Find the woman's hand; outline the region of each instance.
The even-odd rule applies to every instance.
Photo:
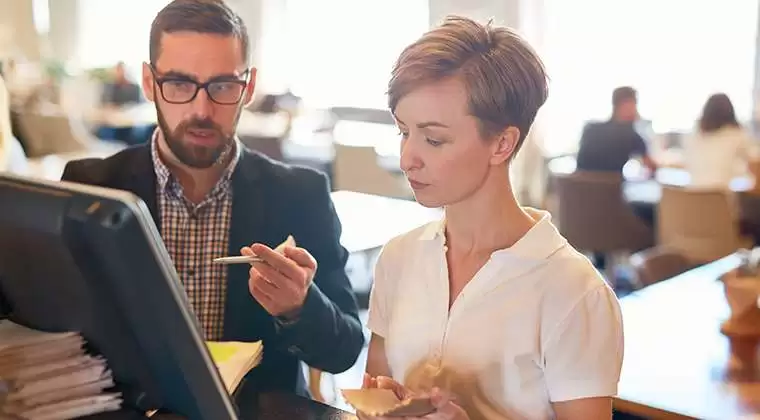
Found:
[[[365,373],[363,384],[363,388],[375,388],[388,389],[394,392],[399,399],[403,399],[429,395],[432,403],[436,410],[432,413],[421,417],[375,417],[357,413],[358,417],[363,420],[399,420],[403,419],[408,420],[469,420],[469,416],[460,406],[456,404],[451,396],[447,393],[437,388],[432,389],[429,393],[415,393],[396,381],[389,377],[381,376],[374,378]]]

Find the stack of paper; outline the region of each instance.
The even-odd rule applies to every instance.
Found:
[[[118,410],[122,402],[120,393],[108,393],[104,391],[114,386],[112,375],[103,358],[87,355],[84,349],[85,342],[81,335],[72,332],[52,333],[38,331],[24,327],[7,320],[0,320],[0,418],[39,420],[65,420],[102,412]]]
[[[214,362],[227,389],[228,393],[232,394],[237,388],[246,374],[260,363],[263,353],[263,347],[261,342],[206,342]]]

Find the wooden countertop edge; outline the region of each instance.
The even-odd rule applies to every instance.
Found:
[[[691,420],[698,420],[698,418],[676,413],[661,409],[622,399],[616,396],[613,400],[613,406],[615,411],[619,411],[625,413],[652,419],[671,420],[682,420],[686,419]]]

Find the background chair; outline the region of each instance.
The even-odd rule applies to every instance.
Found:
[[[632,255],[630,259],[630,263],[637,275],[637,286],[644,287],[675,276],[684,272],[694,267],[694,264],[676,250],[671,248],[661,246],[657,246],[639,252]]]
[[[662,196],[658,209],[658,243],[671,248],[682,254],[691,262],[697,264],[716,260],[732,253],[741,248],[751,248],[753,243],[752,239],[741,235],[739,225],[740,211],[733,192],[722,190],[696,190],[664,185],[662,189]]]
[[[634,214],[622,195],[622,177],[617,174],[576,171],[572,173],[553,173],[552,177],[557,197],[557,219],[559,230],[575,248],[584,251],[609,255],[622,252],[635,252],[652,246],[654,235],[652,230]],[[614,269],[614,264],[608,264],[608,269]]]
[[[78,123],[62,113],[46,114],[31,112],[25,112],[19,115],[19,128],[22,132],[26,141],[26,150],[28,157],[33,158],[49,155],[53,155],[92,151],[97,153],[102,152],[117,152],[125,147],[122,143],[100,140],[89,134],[83,125]]]

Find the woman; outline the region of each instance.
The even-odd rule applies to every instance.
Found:
[[[546,212],[519,206],[510,187],[509,164],[523,143],[537,112],[547,98],[547,80],[541,61],[527,43],[509,29],[482,25],[465,18],[453,17],[406,48],[395,65],[389,85],[389,105],[402,134],[401,165],[419,203],[428,207],[445,207],[445,220],[427,225],[393,239],[384,248],[377,263],[368,324],[372,332],[364,386],[392,388],[400,395],[432,392],[437,410],[426,419],[609,419],[621,367],[623,347],[620,309],[615,296],[587,259],[573,249],[557,231]]]
[[[733,105],[727,95],[720,93],[711,96],[705,103],[701,117],[698,123],[698,130],[686,139],[684,146],[684,159],[685,167],[691,176],[690,187],[699,188],[727,188],[731,180],[735,177],[746,173],[748,163],[757,157],[756,147],[754,139],[741,127],[736,118]]]

